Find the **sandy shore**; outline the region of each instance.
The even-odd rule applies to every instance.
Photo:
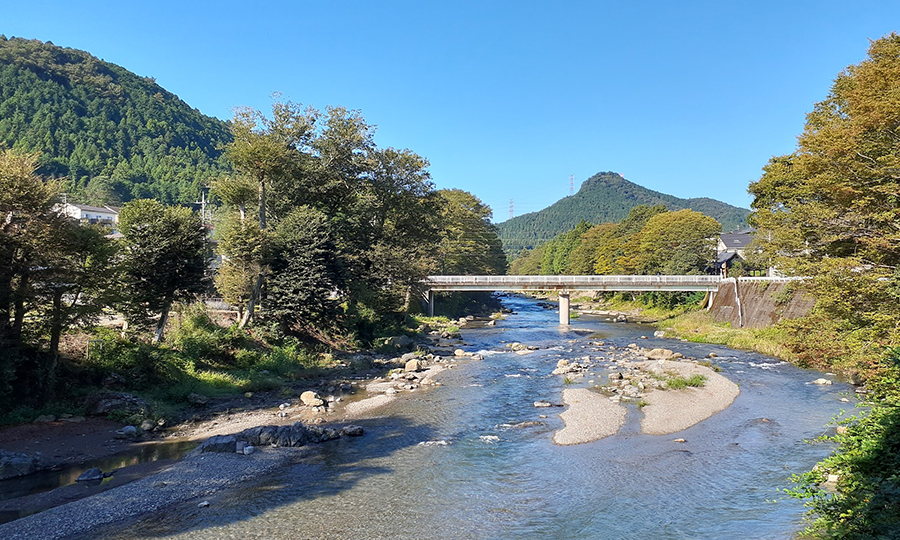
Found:
[[[561,445],[574,445],[601,439],[614,434],[625,424],[626,407],[610,401],[607,397],[586,388],[564,389],[563,396],[563,401],[569,408],[559,416],[565,424],[564,428],[556,433],[553,439],[554,443]]]
[[[655,371],[672,372],[686,378],[696,374],[706,377],[706,383],[701,387],[691,387],[679,390],[658,390],[650,393],[643,399],[647,404],[642,409],[644,416],[641,422],[642,433],[653,435],[667,435],[686,429],[710,417],[731,405],[740,392],[738,385],[707,367],[689,362],[663,361],[648,361],[643,363],[643,369],[651,372]]]

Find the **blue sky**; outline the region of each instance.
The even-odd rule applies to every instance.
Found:
[[[582,1],[340,1],[199,2],[158,0],[154,2],[46,1],[4,2],[0,15],[0,33],[82,49],[143,76],[149,76],[205,114],[227,119],[236,105],[269,110],[273,93],[316,108],[337,105],[359,110],[370,123],[378,126],[377,144],[411,149],[430,160],[433,180],[439,188],[456,187],[473,192],[494,209],[495,222],[507,219],[512,198],[516,215],[540,209],[569,194],[570,174],[577,184],[597,172],[610,170],[648,188],[682,197],[708,196],[747,208],[751,201],[745,190],[771,156],[792,152],[813,103],[825,97],[835,76],[846,66],[864,60],[869,41],[900,29],[900,2],[868,1]]]

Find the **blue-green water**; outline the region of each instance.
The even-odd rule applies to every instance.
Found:
[[[605,323],[587,316],[574,320],[570,330],[555,326],[557,315],[521,298],[506,300],[518,313],[492,327],[463,330],[468,349],[490,351],[484,361],[465,364],[441,374],[443,386],[405,395],[379,411],[383,416],[364,421],[366,436],[323,444],[312,459],[303,459],[259,484],[242,490],[201,511],[193,506],[136,524],[118,538],[193,538],[440,539],[447,538],[719,539],[790,538],[801,526],[803,506],[778,491],[790,485],[790,474],[807,470],[831,451],[830,446],[803,442],[822,434],[832,416],[851,405],[839,401],[847,385],[818,386],[807,383],[821,376],[763,356],[720,347],[651,338],[637,342],[643,347],[663,346],[696,358],[715,352],[723,374],[740,385],[741,393],[730,408],[685,431],[669,436],[644,436],[639,431],[640,409],[631,405],[627,425],[614,437],[576,446],[554,446],[552,436],[562,425],[558,408],[533,408],[535,400],[561,401],[563,378],[549,375],[559,359],[594,355],[590,334],[596,331],[607,344],[624,346],[653,331],[640,325]],[[541,346],[541,351],[523,356],[503,352],[502,340]],[[518,422],[541,422],[527,427],[510,427]]]

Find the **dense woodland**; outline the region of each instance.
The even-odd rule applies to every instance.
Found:
[[[58,47],[49,42],[0,36],[0,143],[14,149],[39,153],[39,175],[63,180],[60,187],[72,200],[92,204],[118,204],[136,198],[153,198],[168,204],[196,201],[200,187],[230,166],[221,158],[224,145],[231,141],[231,134],[226,123],[204,115],[158,85],[150,78],[140,77],[121,67],[101,60],[83,51]]]
[[[716,219],[722,226],[724,231],[736,230],[745,227],[749,211],[709,198],[683,199],[650,190],[626,180],[616,172],[601,172],[586,180],[576,194],[562,199],[543,210],[516,217],[497,225],[504,248],[508,254],[516,255],[523,249],[532,249],[573,228],[583,221],[595,224],[616,223],[626,218],[635,206],[664,206],[670,210],[690,209]]]

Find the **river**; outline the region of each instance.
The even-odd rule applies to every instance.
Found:
[[[577,318],[567,330],[556,326],[557,315],[528,299],[509,297],[503,301],[517,313],[493,327],[463,329],[464,349],[485,351],[485,361],[464,363],[441,374],[442,386],[406,394],[377,412],[382,415],[362,422],[367,435],[324,444],[313,453],[253,487],[238,490],[205,509],[192,504],[140,522],[108,538],[248,539],[253,538],[375,539],[514,538],[539,539],[755,539],[789,538],[802,527],[803,505],[778,491],[790,485],[789,475],[806,471],[833,449],[827,444],[805,442],[824,433],[832,416],[852,405],[839,401],[851,390],[847,385],[819,386],[808,383],[823,374],[801,369],[769,357],[716,346],[640,337],[654,333],[652,328],[636,324],[610,323],[588,315]],[[728,409],[684,431],[666,437],[640,434],[640,409],[630,404],[627,423],[616,436],[576,446],[554,446],[552,436],[562,425],[558,408],[534,408],[533,402],[543,399],[559,404],[565,384],[562,377],[549,375],[559,359],[596,354],[587,342],[599,339],[620,347],[636,341],[643,347],[665,347],[699,359],[714,351],[721,373],[740,385],[741,393]],[[540,350],[527,356],[504,352],[502,341],[540,346]],[[586,386],[597,377],[585,377],[573,386]],[[512,427],[516,423],[537,421],[536,426]]]

